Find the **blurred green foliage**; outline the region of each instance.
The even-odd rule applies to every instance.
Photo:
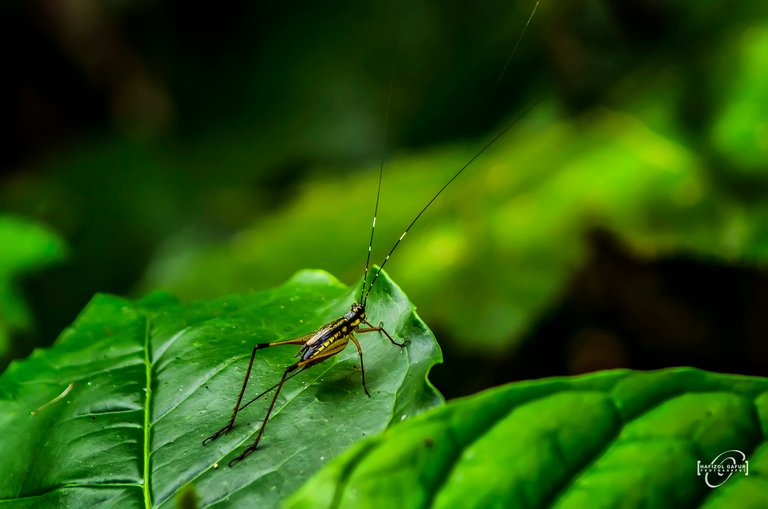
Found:
[[[655,257],[681,252],[731,261],[744,260],[762,264],[768,255],[768,210],[763,203],[729,203],[728,190],[716,187],[711,178],[712,171],[690,147],[678,142],[627,113],[602,108],[569,121],[558,121],[551,105],[543,105],[496,146],[448,190],[426,221],[433,227],[416,228],[394,257],[390,268],[421,303],[426,320],[448,331],[465,349],[498,351],[522,336],[564,289],[573,270],[584,262],[583,238],[590,229],[610,230],[644,256]],[[182,237],[151,265],[145,288],[165,287],[186,298],[202,298],[252,287],[253,281],[279,280],[289,267],[315,263],[353,279],[361,267],[377,174],[372,170],[358,176],[310,181],[295,193],[290,206],[236,235],[228,244],[200,248]],[[451,147],[394,159],[387,166],[377,232],[379,260],[423,204],[473,154]]]
[[[19,288],[19,280],[24,276],[64,259],[66,252],[65,244],[54,232],[34,222],[7,215],[0,215],[0,238],[4,247],[0,250],[0,360],[6,359],[10,345],[10,339],[13,334],[30,333],[33,326],[33,320],[25,298]]]
[[[369,231],[379,159],[387,158],[373,260],[377,263],[420,208],[490,138],[530,104],[539,104],[453,184],[407,237],[387,268],[401,283],[438,336],[446,354],[442,390],[451,396],[519,377],[616,366],[643,368],[685,364],[739,372],[765,372],[768,233],[768,5],[764,1],[720,2],[620,0],[543,2],[508,68],[504,63],[533,5],[530,1],[377,0],[369,4],[339,1],[259,4],[252,2],[28,2],[13,0],[0,5],[0,47],[10,49],[3,60],[0,178],[0,346],[17,358],[52,342],[98,292],[138,295],[166,288],[188,303],[97,297],[108,323],[86,330],[105,342],[90,350],[81,318],[53,349],[40,352],[4,371],[3,380],[40,374],[29,368],[66,350],[67,338],[77,340],[67,366],[50,365],[49,395],[38,382],[13,386],[27,392],[27,403],[49,401],[76,376],[99,378],[103,386],[74,385],[69,398],[89,404],[129,402],[104,418],[129,419],[128,435],[147,424],[144,385],[111,383],[113,355],[127,354],[140,382],[147,383],[140,322],[164,306],[174,307],[156,338],[184,327],[173,320],[208,316],[203,338],[180,336],[176,360],[155,370],[176,370],[179,379],[248,344],[259,325],[245,320],[239,334],[227,326],[236,305],[271,306],[257,294],[232,296],[235,292],[271,288],[304,267],[325,268],[348,282],[360,280]],[[321,324],[328,310],[312,299],[281,311],[265,329],[279,335],[296,332],[305,319]],[[201,422],[195,406],[179,429],[187,436],[161,452],[177,456],[181,480],[189,463],[202,464],[198,449],[178,447]],[[491,419],[494,397],[521,394],[530,386],[508,388],[454,405],[461,410],[480,401],[485,411],[463,414]],[[45,434],[53,425],[86,429],[77,419],[57,419],[70,409],[61,404],[26,431]],[[53,438],[89,453],[87,440],[117,441],[122,448],[162,442],[94,434],[77,444],[62,433]],[[124,490],[140,501],[141,481],[135,448],[123,458],[135,481]],[[732,393],[729,379],[685,387]],[[324,461],[317,452],[296,470],[300,479]],[[155,486],[168,505],[181,481]],[[29,419],[15,400],[12,412],[0,413],[0,420]],[[293,420],[283,419],[286,441],[295,447]],[[13,475],[27,475],[25,461],[7,464]],[[584,383],[594,389],[613,375],[601,374]],[[211,405],[224,413],[220,392],[210,392]],[[332,405],[358,404],[359,390]],[[380,294],[371,297],[371,309],[391,303]],[[605,231],[618,249],[593,241]],[[220,377],[230,385],[238,373],[226,370]],[[64,460],[47,462],[45,468],[71,465]],[[541,386],[562,387],[572,382],[548,381]],[[389,124],[384,128],[391,79]],[[317,385],[320,392],[347,386]],[[123,339],[131,348],[110,350]],[[270,351],[265,361],[285,359]],[[682,423],[666,413],[660,421]]]
[[[768,146],[768,72],[764,60],[768,54],[768,23],[754,25],[743,31],[738,38],[717,57],[728,61],[724,66],[725,74],[729,80],[720,84],[724,91],[724,96],[728,98],[721,107],[711,129],[711,135],[715,149],[721,157],[743,171],[764,176]]]
[[[0,31],[8,47],[21,47],[6,64],[16,79],[6,80],[8,149],[0,152],[7,173],[0,182],[0,199],[7,211],[51,226],[67,241],[72,254],[67,263],[24,279],[39,332],[33,340],[19,335],[14,350],[18,356],[51,341],[97,291],[137,294],[165,287],[185,299],[205,299],[237,291],[272,287],[303,267],[322,267],[350,282],[360,278],[373,205],[377,162],[383,151],[387,159],[375,250],[376,262],[435,190],[516,113],[543,97],[543,102],[452,185],[406,239],[388,267],[409,292],[450,353],[484,355],[486,360],[518,348],[561,302],[571,282],[590,261],[586,233],[608,230],[640,260],[657,260],[672,255],[762,269],[768,248],[766,152],[768,13],[764,2],[753,0],[733,6],[687,0],[665,3],[572,0],[542,3],[485,112],[480,114],[533,3],[485,1],[472,4],[426,1],[255,6],[247,1],[212,7],[179,2],[87,2],[55,11],[17,1],[3,5]],[[390,77],[393,81],[390,125],[383,129]]]

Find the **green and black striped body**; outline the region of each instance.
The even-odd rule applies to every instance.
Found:
[[[359,304],[353,304],[351,310],[343,316],[330,322],[318,330],[309,338],[296,355],[302,361],[308,361],[307,367],[323,360],[344,350],[348,343],[352,334],[357,330],[359,326],[366,318],[365,307]]]

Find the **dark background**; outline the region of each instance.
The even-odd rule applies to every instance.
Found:
[[[0,228],[0,358],[4,364],[54,340],[96,291],[135,296],[166,288],[186,301],[275,286],[303,267],[326,268],[350,285],[360,277],[381,154],[387,158],[377,251],[379,257],[423,204],[480,147],[525,108],[535,108],[452,186],[408,238],[387,268],[416,304],[442,345],[446,363],[434,370],[433,381],[449,398],[512,380],[622,367],[643,369],[687,365],[728,372],[764,375],[768,364],[767,331],[768,188],[768,19],[764,2],[715,3],[640,0],[543,2],[501,78],[500,74],[534,4],[530,2],[473,1],[304,2],[284,4],[69,0],[4,2],[0,7],[1,97],[0,204],[10,227]],[[391,114],[383,126],[392,81]]]

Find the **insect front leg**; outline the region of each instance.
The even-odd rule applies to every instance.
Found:
[[[407,340],[401,343],[395,341],[391,336],[384,328],[382,323],[377,327],[374,326],[366,320],[361,320],[370,328],[359,329],[355,332],[361,333],[374,332],[382,332],[392,344],[401,348],[405,347],[410,341]]]
[[[287,340],[268,343],[260,343],[254,346],[240,392],[234,409],[231,418],[225,426],[203,441],[204,446],[230,431],[233,428],[236,417],[241,408],[240,406],[247,386],[257,350],[275,346],[294,344],[304,344],[311,335],[306,335],[301,337]]]

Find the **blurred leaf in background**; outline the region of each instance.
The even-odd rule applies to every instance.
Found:
[[[19,284],[22,277],[63,260],[66,254],[66,247],[61,238],[49,229],[35,222],[8,215],[2,214],[0,218],[0,288],[0,366],[5,363],[12,347],[13,335],[22,332],[32,332],[33,319],[25,299],[19,288]]]
[[[733,206],[707,178],[707,170],[694,152],[626,113],[601,109],[567,123],[552,120],[551,108],[543,106],[512,135],[497,145],[447,192],[425,222],[433,228],[416,228],[393,258],[391,266],[423,306],[428,320],[449,331],[464,349],[497,352],[520,338],[565,287],[572,272],[584,261],[584,237],[590,229],[607,229],[645,256],[654,257],[680,252],[729,260],[751,258],[757,263],[768,257],[766,219],[759,206]],[[260,221],[225,244],[197,250],[181,238],[151,265],[145,288],[166,287],[186,298],[199,298],[249,288],[253,281],[269,281],[298,265],[314,262],[352,278],[359,272],[365,248],[367,215],[355,212],[371,209],[377,176],[373,170],[359,176],[308,182],[284,211]],[[406,155],[390,162],[386,174],[377,231],[380,258],[434,191],[472,155],[464,149],[448,147],[425,154]],[[339,236],[326,235],[328,228],[339,231]],[[468,307],[466,295],[478,297]]]
[[[768,22],[754,24],[739,33],[715,58],[722,61],[724,72],[717,84],[723,92],[725,99],[711,127],[710,134],[715,151],[724,161],[747,173],[746,177],[766,177],[768,157],[768,70],[764,62],[768,53]]]

